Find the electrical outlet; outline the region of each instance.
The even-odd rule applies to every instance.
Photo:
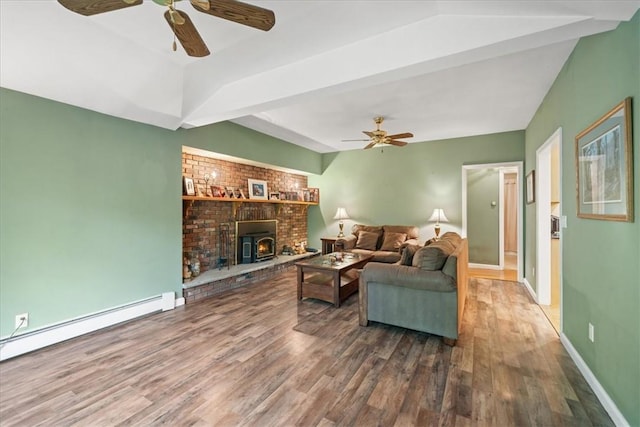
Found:
[[[591,342],[594,342],[594,325],[591,323],[589,323],[588,328],[588,337]]]
[[[28,320],[29,316],[27,312],[22,314],[16,315],[15,320],[15,328],[18,329],[24,328],[28,327]]]

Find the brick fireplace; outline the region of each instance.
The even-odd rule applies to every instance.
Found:
[[[225,251],[220,242],[220,224],[227,224],[229,228],[228,240],[230,244],[229,252],[231,265],[242,262],[241,251],[242,243],[238,243],[239,236],[236,225],[249,221],[270,221],[275,229],[274,254],[281,252],[283,245],[293,246],[299,242],[307,240],[307,205],[256,203],[248,199],[238,204],[226,202],[206,201],[197,200],[190,204],[183,203],[183,254],[190,259],[198,257],[201,272],[217,268],[220,257]],[[182,154],[182,175],[193,179],[196,186],[215,185],[225,187],[229,186],[242,189],[245,195],[248,195],[248,178],[267,181],[268,191],[290,191],[294,188],[307,188],[307,176],[299,175],[195,154],[185,149]],[[205,174],[210,174],[216,172],[215,182],[205,180]]]

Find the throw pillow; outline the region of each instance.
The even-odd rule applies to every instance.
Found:
[[[401,256],[400,264],[407,266],[412,266],[413,258],[415,254],[421,247],[417,245],[408,244],[403,246]]]
[[[364,249],[374,251],[376,250],[378,238],[379,235],[376,233],[365,231],[359,231],[358,237],[355,248],[360,249]]]
[[[383,241],[382,245],[380,249],[382,251],[396,251],[400,248],[402,244],[406,239],[407,234],[405,233],[385,232],[383,237]]]
[[[456,249],[450,242],[442,241],[438,241],[426,246],[420,248],[415,254],[413,258],[412,265],[419,268],[432,271],[435,270],[441,270],[450,254]]]

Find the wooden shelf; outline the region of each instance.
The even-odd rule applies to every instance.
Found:
[[[182,195],[183,205],[183,215],[186,216],[193,203],[197,201],[208,202],[223,202],[232,203],[233,207],[233,215],[235,218],[238,208],[244,203],[270,203],[276,205],[281,205],[285,204],[311,206],[316,206],[320,203],[316,202],[293,201],[285,200],[273,200],[251,199],[244,199],[220,197],[210,197],[192,196]],[[279,212],[280,206],[276,207],[276,214]]]
[[[220,202],[243,203],[261,203],[284,204],[311,205],[317,205],[320,203],[316,202],[295,201],[287,200],[273,200],[251,199],[243,199],[220,197],[209,197],[191,196],[187,196],[183,195],[182,198],[183,201],[188,201],[192,202],[197,201],[211,201]]]

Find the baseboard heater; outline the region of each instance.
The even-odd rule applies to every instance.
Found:
[[[101,329],[134,319],[152,313],[172,309],[177,305],[185,304],[183,298],[176,300],[173,291],[159,295],[72,319],[26,332],[12,337],[0,340],[0,361],[14,357]]]

